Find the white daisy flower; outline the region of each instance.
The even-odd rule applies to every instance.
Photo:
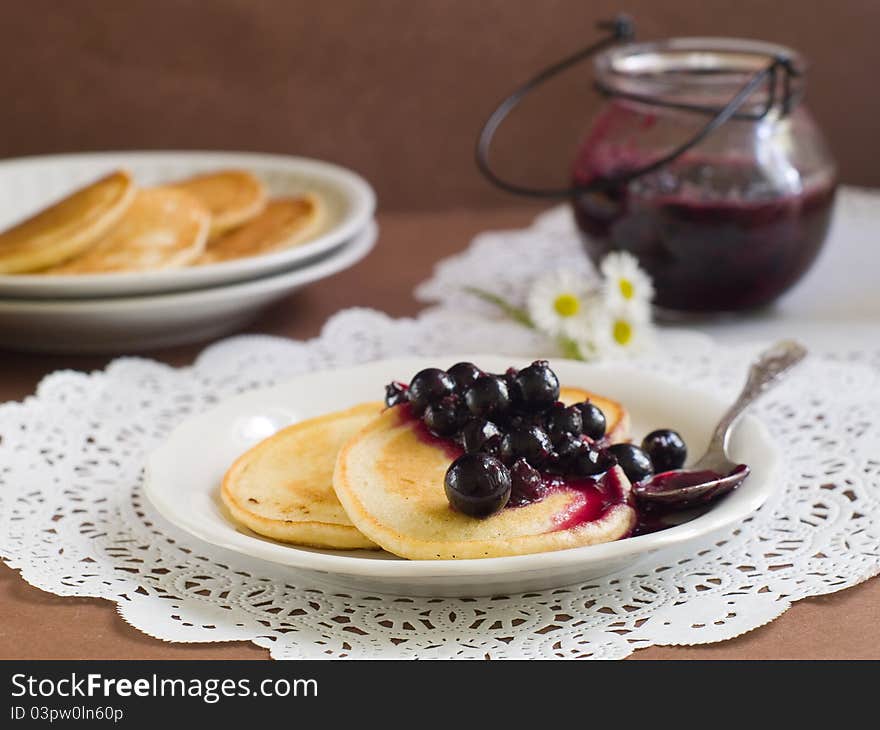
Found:
[[[596,358],[596,353],[592,344],[594,326],[593,322],[594,316],[590,314],[591,307],[602,306],[602,301],[599,295],[593,294],[584,299],[582,313],[566,322],[565,331],[557,335],[564,357],[589,361]]]
[[[589,287],[582,276],[569,271],[558,271],[538,278],[532,285],[527,298],[527,312],[533,324],[541,331],[553,336],[561,335],[574,337],[581,326],[580,322],[584,317],[587,310],[587,299],[590,293]]]
[[[603,259],[600,265],[600,270],[604,279],[602,288],[603,296],[608,307],[613,308],[630,307],[641,312],[643,316],[647,315],[650,302],[654,294],[654,289],[650,277],[640,268],[637,260],[632,254],[623,251],[608,253]]]
[[[627,357],[641,352],[650,347],[653,339],[653,328],[650,320],[642,316],[631,307],[625,306],[610,308],[596,305],[591,311],[588,320],[589,325],[578,340],[578,345],[585,357],[598,359]]]

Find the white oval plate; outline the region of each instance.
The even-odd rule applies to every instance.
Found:
[[[117,168],[124,167],[131,171],[139,185],[152,186],[223,168],[240,168],[252,172],[266,184],[270,196],[298,195],[309,191],[319,194],[326,206],[325,219],[311,240],[299,246],[273,253],[202,266],[164,271],[55,276],[37,275],[0,275],[0,297],[35,298],[88,298],[157,293],[204,288],[263,276],[302,265],[332,250],[362,231],[374,214],[376,201],[373,189],[362,177],[345,168],[325,162],[292,156],[230,152],[110,152],[30,157],[0,161],[0,231],[34,213],[53,201]]]
[[[594,546],[519,556],[470,560],[407,561],[382,552],[317,550],[286,545],[257,535],[230,519],[218,495],[223,474],[235,458],[255,443],[291,423],[382,396],[386,382],[396,379],[407,380],[422,367],[448,366],[464,358],[499,373],[515,362],[495,356],[449,356],[444,358],[386,360],[350,369],[305,375],[275,387],[240,395],[201,415],[186,420],[147,461],[146,493],[159,512],[173,524],[209,543],[238,553],[311,572],[314,579],[361,590],[409,595],[454,596],[505,594],[560,586],[612,573],[660,548],[692,540],[741,520],[765,501],[775,485],[774,475],[779,459],[768,432],[758,419],[746,415],[737,425],[731,441],[732,457],[750,465],[752,473],[741,487],[696,519],[660,532]],[[631,413],[634,440],[657,427],[671,427],[681,432],[693,454],[700,455],[726,405],[709,394],[671,384],[637,371],[556,359],[551,363],[564,384],[583,387],[622,401]]]
[[[375,222],[370,222],[362,232],[330,254],[308,265],[254,280],[194,291],[121,298],[82,300],[0,300],[0,347],[21,350],[74,353],[101,352],[132,352],[177,345],[214,338],[244,327],[264,308],[301,287],[332,275],[353,265],[366,256],[375,244],[378,229]]]

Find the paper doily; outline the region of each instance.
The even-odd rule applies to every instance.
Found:
[[[302,372],[409,353],[427,355],[453,350],[525,354],[547,349],[542,340],[522,327],[476,315],[482,304],[451,298],[416,319],[394,320],[371,310],[348,310],[333,317],[316,340],[297,342],[265,337],[237,337],[207,349],[192,368],[176,369],[143,359],[124,358],[91,375],[64,371],[47,377],[31,399],[0,406],[0,554],[33,585],[60,595],[101,597],[113,601],[126,621],[153,637],[180,642],[247,640],[270,649],[272,657],[472,657],[621,657],[648,645],[709,643],[732,637],[775,619],[795,600],[841,590],[880,572],[880,351],[809,358],[790,379],[755,406],[786,454],[786,477],[766,506],[735,528],[645,558],[638,566],[606,578],[553,591],[478,599],[407,598],[353,593],[314,584],[297,573],[208,546],[166,524],[144,499],[140,485],[144,458],[181,420],[243,390],[266,386]],[[696,339],[633,364],[669,379],[733,397],[758,346],[723,348]],[[554,212],[517,234],[484,234],[467,254],[471,279],[491,273],[496,248],[503,245],[511,262],[534,254],[538,264],[567,255],[564,215]],[[439,268],[436,278],[419,289],[422,297],[441,300],[451,274],[461,283],[461,257]],[[523,281],[507,266],[503,285],[512,296]]]

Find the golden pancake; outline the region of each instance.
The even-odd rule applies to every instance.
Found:
[[[206,250],[197,263],[208,264],[273,252],[301,244],[313,235],[320,225],[323,215],[323,207],[318,198],[311,195],[301,197],[270,200],[261,213],[244,225],[210,241]]]
[[[423,436],[417,421],[406,416],[406,411],[399,407],[388,409],[345,444],[339,455],[333,477],[334,490],[355,527],[386,550],[408,559],[456,559],[497,557],[557,550],[613,541],[631,533],[637,516],[631,504],[631,486],[620,467],[613,467],[595,487],[554,485],[543,499],[520,507],[508,508],[481,520],[452,510],[445,494],[444,477],[454,455]],[[561,397],[567,403],[580,401],[591,395],[577,389],[564,389]],[[622,436],[626,415],[621,407],[612,430]],[[593,403],[603,402],[613,413],[614,403],[592,396]]]
[[[117,171],[86,187],[80,189],[49,207],[0,234],[0,273],[12,274],[38,271],[62,263],[87,250],[120,219],[132,202],[136,190],[131,175],[125,171]]]
[[[221,490],[222,499],[234,517],[253,531],[276,540],[315,547],[345,549],[378,547],[354,527],[339,502],[332,487],[332,476],[337,454],[343,444],[381,412],[383,403],[363,403],[350,409],[294,424],[258,444],[239,458],[225,475]]]
[[[265,208],[267,198],[265,188],[262,182],[252,174],[243,170],[226,170],[192,177],[168,186],[190,192],[212,215],[210,236],[214,237],[251,220]]]
[[[119,221],[84,253],[70,261],[46,272],[52,274],[82,274],[156,270],[183,267],[193,262],[204,250],[210,225],[210,214],[194,197],[180,190],[161,188],[137,190],[134,201]]]
[[[481,520],[452,510],[445,494],[444,478],[452,457],[442,448],[422,438],[416,421],[401,417],[400,407],[388,409],[344,446],[337,461],[332,484],[353,525],[387,551],[409,559],[460,559],[498,557],[558,550],[612,541],[630,534],[637,518],[631,503],[631,486],[619,466],[609,470],[599,488],[555,488],[539,501],[501,511]],[[610,503],[606,505],[605,494],[610,495]]]

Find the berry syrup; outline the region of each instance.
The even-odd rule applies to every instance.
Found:
[[[566,530],[600,520],[612,506],[627,502],[616,468],[611,470],[595,478],[548,478],[546,494],[559,489],[575,493],[577,498],[562,515],[557,516],[556,530]]]
[[[393,406],[398,416],[401,425],[408,423],[420,442],[441,450],[452,461],[464,454],[464,449],[457,443],[451,439],[440,437],[431,432],[420,419],[415,416],[410,405],[406,403]]]
[[[775,189],[765,173],[747,162],[685,157],[658,171],[609,190],[578,195],[572,202],[585,247],[592,260],[599,262],[609,251],[630,251],[652,278],[656,291],[655,304],[664,309],[691,312],[730,312],[755,308],[769,304],[797,282],[812,265],[827,235],[837,183],[831,177],[806,183],[799,192],[783,194]],[[607,152],[599,158],[587,144],[575,168],[574,181],[577,185],[621,173],[641,165],[644,160],[609,159]]]
[[[676,504],[665,505],[658,503],[640,504],[637,511],[638,520],[632,536],[653,533],[692,520],[708,511],[712,502],[718,495],[717,490],[711,490],[690,502],[682,501]],[[749,467],[741,463],[728,476],[711,470],[677,470],[661,473],[653,477],[646,487],[648,491],[664,491],[680,489],[703,484],[735,474],[748,475]]]
[[[612,469],[594,478],[572,477],[548,474],[542,474],[540,487],[532,498],[520,498],[517,502],[510,501],[504,509],[515,509],[541,500],[554,492],[565,491],[575,493],[577,497],[563,514],[557,517],[555,530],[566,530],[601,519],[610,508],[627,501],[617,471]],[[394,407],[402,424],[408,424],[420,442],[442,451],[452,462],[464,453],[464,449],[454,440],[437,436],[428,429],[421,420],[413,414],[411,406],[407,404],[401,404]]]

